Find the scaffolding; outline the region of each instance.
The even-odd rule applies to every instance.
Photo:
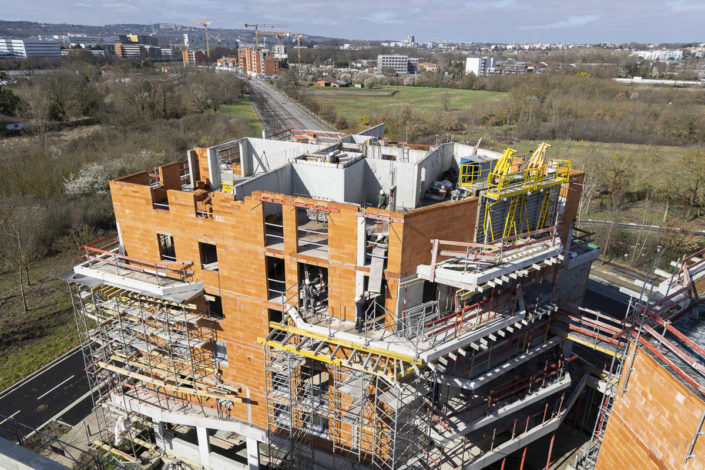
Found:
[[[152,424],[143,416],[129,412],[128,401],[135,400],[165,410],[201,414],[227,419],[234,402],[240,400],[238,387],[226,384],[221,380],[213,350],[216,335],[212,320],[195,305],[185,301],[168,300],[136,288],[130,289],[109,284],[101,279],[74,274],[67,279],[89,383],[92,394],[94,413],[98,423],[97,436],[93,442],[96,447],[127,461],[138,461],[160,455],[152,439]],[[114,266],[121,273],[133,269],[141,275],[144,268],[121,261],[119,266]],[[152,281],[162,286],[167,282],[175,284],[173,276]],[[124,448],[118,449],[119,442],[127,442],[128,452]],[[100,271],[108,263],[104,263],[96,268]]]

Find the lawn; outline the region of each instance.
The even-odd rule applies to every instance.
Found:
[[[263,125],[253,107],[251,102],[245,97],[241,97],[236,105],[222,105],[219,110],[222,114],[234,117],[246,117],[251,127],[257,131],[254,136],[260,137],[263,129]]]
[[[444,108],[444,95],[447,95],[447,110],[460,110],[474,102],[501,99],[506,93],[477,90],[471,90],[402,86],[382,86],[370,90],[350,88],[317,90],[307,90],[308,94],[315,96],[316,100],[323,103],[331,103],[335,108],[337,115],[345,117],[352,121],[359,122],[360,118],[366,113],[392,109],[406,103],[415,110],[439,110]]]
[[[30,265],[29,274],[31,285],[25,287],[29,312],[23,313],[16,271],[0,273],[0,306],[3,312],[0,318],[0,365],[0,390],[4,390],[13,383],[41,367],[78,344],[77,332],[71,303],[66,282],[59,279],[61,275],[69,271],[78,260],[78,256],[59,255],[49,257]]]

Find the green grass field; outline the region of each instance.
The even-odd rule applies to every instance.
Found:
[[[66,282],[58,278],[79,261],[77,256],[58,255],[43,259],[29,266],[29,274],[31,285],[24,288],[27,295],[28,313],[23,312],[18,283],[18,274],[14,271],[0,273],[0,303],[3,313],[0,317],[0,374],[0,391],[49,362],[78,344],[78,339],[71,302]]]
[[[260,136],[263,129],[263,125],[253,107],[251,102],[245,97],[244,98],[240,98],[238,103],[234,105],[222,105],[219,112],[225,115],[236,117],[246,117],[251,127],[256,130],[255,136]]]
[[[384,110],[391,110],[406,103],[415,110],[438,110],[443,109],[444,95],[448,95],[447,101],[449,110],[460,110],[474,102],[489,100],[500,100],[506,93],[486,91],[402,86],[382,86],[370,90],[350,88],[317,90],[311,89],[306,91],[322,103],[331,103],[335,108],[338,115],[343,116],[352,121],[358,122],[365,113],[371,113]]]

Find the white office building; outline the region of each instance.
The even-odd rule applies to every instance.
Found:
[[[490,75],[493,73],[495,66],[495,59],[491,57],[468,57],[466,60],[465,73],[468,74],[473,73],[477,76],[483,76]]]
[[[388,68],[392,68],[398,74],[416,73],[418,66],[418,58],[410,58],[406,55],[390,54],[388,55],[378,55],[376,72],[377,76],[382,74],[383,69]]]
[[[19,58],[60,59],[61,54],[58,40],[20,39],[16,39],[0,38],[0,57],[9,58]]]

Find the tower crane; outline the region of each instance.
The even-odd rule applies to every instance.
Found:
[[[255,33],[255,49],[259,48],[259,44],[258,39],[260,31],[260,28],[274,28],[279,27],[284,25],[270,24],[244,24],[245,28],[250,28],[254,29]],[[264,31],[261,32],[265,33]]]
[[[297,53],[298,57],[297,61],[297,65],[300,69],[301,65],[300,51],[301,49],[301,39],[303,36],[302,34],[298,34],[296,40],[297,38]]]
[[[203,26],[205,30],[206,48],[206,54],[210,59],[209,41],[208,30],[208,26],[212,25],[212,21],[206,20],[195,20],[191,23],[198,24],[199,24]]]

